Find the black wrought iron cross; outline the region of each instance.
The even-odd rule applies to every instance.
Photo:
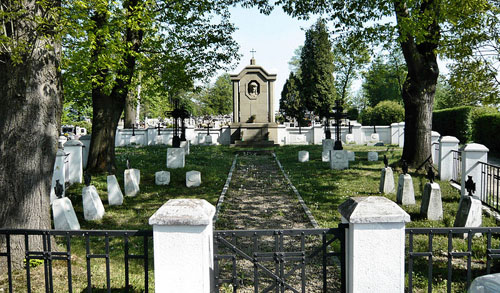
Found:
[[[154,128],[158,129],[158,135],[161,135],[161,123],[158,123],[157,127]]]
[[[343,112],[343,108],[341,104],[340,100],[336,100],[335,105],[335,107],[333,107],[334,114],[333,116],[335,120],[336,138],[334,146],[334,150],[342,150],[341,135],[341,119],[345,118],[347,115]]]
[[[210,134],[210,128],[214,128],[210,126],[210,124],[209,122],[205,128],[207,129],[207,136],[211,135]]]

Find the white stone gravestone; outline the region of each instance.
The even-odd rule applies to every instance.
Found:
[[[345,151],[347,152],[348,160],[349,161],[355,161],[355,155],[354,151]]]
[[[470,196],[466,195],[466,196],[461,197],[458,210],[455,218],[454,227],[480,227],[482,224],[482,205],[481,201],[478,197],[474,196]]]
[[[330,150],[326,150],[328,151],[323,151],[322,154],[322,162],[329,162],[330,160]]]
[[[386,194],[395,193],[395,185],[394,180],[393,171],[391,167],[386,167],[381,170],[381,174],[379,186],[379,192],[382,193]]]
[[[186,172],[186,187],[197,187],[201,185],[201,173],[198,171],[192,170],[194,171],[190,171]]]
[[[84,212],[84,219],[88,221],[93,220],[99,220],[105,215],[105,210],[101,200],[96,189],[94,185],[86,186],[82,189],[83,210]]]
[[[183,147],[185,151],[185,155],[189,155],[190,153],[190,141],[188,140],[184,141],[182,141],[180,142],[180,146],[182,149]]]
[[[352,134],[346,134],[346,143],[349,144],[355,144],[355,141],[354,134],[350,133]]]
[[[414,189],[411,175],[409,174],[400,174],[398,182],[398,186],[396,200],[398,204],[407,205],[411,205],[415,204],[415,200]]]
[[[68,140],[64,145],[64,151],[69,154],[69,184],[78,183],[83,183],[83,150],[82,152],[83,144],[78,140]]]
[[[123,201],[123,194],[120,188],[119,184],[115,175],[108,175],[107,178],[107,184],[108,200],[108,204],[111,205],[122,205]]]
[[[155,173],[155,184],[158,185],[168,185],[170,182],[170,172],[166,171],[159,171]]]
[[[440,187],[438,183],[426,183],[424,187],[424,191],[422,197],[422,201],[421,205],[420,214],[424,216],[430,220],[441,220],[443,217],[442,200]]]
[[[333,150],[334,148],[334,139],[324,139],[322,142],[323,152]]]
[[[54,221],[54,226],[56,230],[80,230],[80,226],[70,199],[65,197],[58,199],[54,200],[52,204],[53,217]]]
[[[368,161],[378,161],[378,152],[372,151],[370,152],[368,152]]]
[[[58,149],[55,160],[52,180],[50,194],[50,202],[52,203],[57,197],[54,190],[56,183],[57,179],[62,186],[63,188],[63,192],[62,196],[66,195],[65,194],[65,170],[64,166],[65,154],[63,150],[62,149]]]
[[[133,197],[137,195],[138,194],[140,190],[139,186],[140,182],[140,170],[136,169],[126,169],[124,173],[125,197],[126,196]]]
[[[379,134],[377,133],[372,133],[370,136],[369,140],[367,144],[368,146],[372,146],[376,144],[380,141]]]
[[[185,166],[185,152],[184,148],[168,148],[167,151],[167,158],[166,167],[169,168],[173,169],[178,168],[184,168]]]
[[[308,162],[309,160],[309,152],[307,151],[299,151],[298,154],[298,161],[301,162]]]
[[[213,143],[213,139],[211,135],[206,135],[205,138],[205,144],[207,145],[211,145]]]
[[[349,165],[348,157],[347,155],[347,151],[343,150],[331,150],[330,153],[330,169],[339,170],[341,170],[348,169]]]

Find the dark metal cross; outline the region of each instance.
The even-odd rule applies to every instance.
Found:
[[[250,51],[252,54],[252,58],[254,58],[254,53],[256,53],[256,52],[252,47],[252,50]]]
[[[333,116],[335,120],[336,138],[334,146],[334,150],[341,150],[343,149],[341,139],[341,119],[345,118],[347,115],[343,112],[343,108],[340,100],[336,100],[335,105],[335,107],[333,107],[333,112],[334,112]]]
[[[208,123],[206,127],[207,131],[207,136],[210,136],[210,128],[214,128],[210,126],[210,123]]]
[[[135,123],[132,124],[132,128],[133,132],[132,130],[132,136],[135,136]]]
[[[159,122],[157,126],[158,127],[154,127],[158,129],[158,135],[161,135],[161,131],[160,133],[161,128],[161,124]]]

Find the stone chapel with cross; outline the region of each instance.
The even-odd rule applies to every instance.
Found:
[[[250,65],[246,66],[239,74],[232,74],[230,77],[233,87],[233,122],[231,125],[231,143],[236,145],[241,144],[250,144],[258,142],[260,145],[264,142],[273,144],[277,137],[277,126],[274,115],[274,84],[277,75],[268,73],[261,66],[257,65],[253,56],[250,61]]]

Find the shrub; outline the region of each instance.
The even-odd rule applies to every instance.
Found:
[[[469,142],[471,138],[471,111],[475,108],[470,106],[463,106],[459,107],[451,108],[440,110],[433,112],[432,127],[433,130],[439,132],[441,136],[453,136],[459,139],[461,143]]]
[[[378,103],[373,109],[371,116],[371,125],[389,125],[393,123],[404,121],[404,110],[403,106],[396,102],[387,100],[388,101],[383,101]]]
[[[347,111],[347,118],[350,120],[357,120],[359,115],[359,113],[358,109],[354,108],[349,108]]]
[[[472,138],[474,142],[483,144],[489,148],[493,152],[500,153],[500,141],[496,135],[500,127],[500,113],[496,112],[498,113],[492,114],[484,114],[473,120],[472,127],[474,129]]]
[[[373,108],[368,106],[364,109],[363,109],[359,115],[359,122],[363,125],[372,125]]]
[[[75,122],[71,123],[76,127],[76,126],[81,127],[83,127],[87,129],[87,133],[90,134],[92,131],[92,124],[90,122],[84,121],[77,121],[79,122]]]

